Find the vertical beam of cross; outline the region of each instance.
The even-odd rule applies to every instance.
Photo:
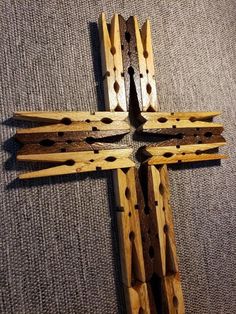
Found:
[[[113,174],[117,207],[117,221],[119,237],[120,256],[122,272],[122,281],[124,288],[127,313],[150,313],[150,307],[146,281],[139,216],[139,207],[135,181],[136,169],[132,167],[127,169],[118,169],[113,171]],[[131,56],[129,44],[130,42],[130,34],[126,29],[126,23],[123,18],[115,14],[111,21],[111,26],[107,25],[104,12],[100,17],[99,23],[103,74],[104,82],[105,104],[107,109],[116,111],[119,110],[127,111],[128,105],[127,101],[128,97],[120,97],[121,94],[125,96],[129,94],[128,70],[130,66],[125,69],[122,62],[129,63],[127,56]],[[126,86],[126,95],[124,93],[123,86]],[[121,40],[120,34],[122,29],[123,36]],[[125,58],[121,58],[126,52]],[[109,34],[108,27],[111,29]],[[113,96],[115,91],[116,97]]]
[[[142,195],[142,189],[138,189],[139,198],[139,202],[138,206],[140,214],[144,257],[145,262],[146,282],[145,287],[148,292],[149,311],[155,313],[158,307],[170,313],[178,309],[178,313],[184,313],[184,306],[182,290],[179,278],[177,258],[175,245],[172,214],[169,203],[169,192],[167,172],[165,164],[160,171],[154,166],[148,166],[147,180],[148,182],[148,195],[147,200],[148,204],[152,210],[147,215],[144,213],[145,201],[139,197]],[[148,19],[140,30],[136,16],[128,19],[127,26],[126,28],[123,18],[119,17],[123,33],[125,32],[126,41],[123,41],[123,59],[127,61],[127,53],[130,58],[129,66],[125,70],[125,77],[128,82],[128,88],[130,84],[131,75],[136,75],[135,83],[136,91],[139,95],[137,103],[133,105],[139,106],[139,112],[156,112],[158,107],[152,46],[150,24]],[[162,294],[164,301],[163,307],[156,296],[156,288],[153,292],[153,277],[155,273],[161,278]],[[163,202],[165,202],[167,222],[162,226],[160,216],[161,211],[156,210],[157,206],[164,208]],[[159,186],[162,184],[164,196],[161,196]],[[136,309],[132,306],[130,312],[135,313]],[[148,261],[152,261],[152,270],[150,269]],[[139,187],[139,181],[136,173],[136,182]],[[173,264],[167,269],[166,264]],[[145,306],[139,308],[147,311]],[[132,302],[132,296],[128,295],[131,301],[128,304]],[[147,238],[152,239],[148,244]],[[169,276],[169,270],[171,270],[171,276]],[[141,301],[138,306],[142,305]],[[130,37],[134,34],[134,38]],[[129,71],[133,68],[133,72]],[[168,227],[168,235],[166,229]]]

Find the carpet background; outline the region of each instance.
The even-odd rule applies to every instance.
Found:
[[[0,313],[123,313],[124,300],[119,281],[120,273],[115,219],[113,213],[114,203],[111,174],[107,172],[67,176],[23,182],[14,179],[20,171],[29,170],[31,166],[16,163],[15,156],[17,146],[11,138],[22,123],[16,123],[10,118],[15,110],[103,110],[99,47],[96,24],[100,11],[106,11],[109,19],[115,11],[126,17],[136,14],[141,25],[147,17],[151,20],[159,103],[163,111],[202,111],[219,110],[224,113],[218,121],[224,122],[228,146],[222,150],[231,157],[219,166],[203,167],[190,167],[179,170],[170,170],[170,177],[177,246],[186,309],[186,313],[236,313],[235,264],[235,244],[236,240],[235,219],[235,183],[236,72],[235,68],[236,46],[236,2],[232,0],[191,0],[103,1],[81,0],[53,1],[0,0],[0,67],[1,141],[2,147],[1,154],[2,166],[1,170],[0,229],[1,240],[0,261]],[[134,143],[134,149],[140,144]]]

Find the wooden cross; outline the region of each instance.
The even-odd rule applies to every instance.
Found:
[[[226,143],[222,135],[223,125],[212,121],[219,112],[206,112],[176,113],[158,112],[158,106],[154,68],[150,24],[148,19],[140,30],[136,17],[131,17],[126,21],[119,15],[115,14],[108,25],[104,13],[99,20],[102,62],[102,69],[106,111],[94,112],[15,112],[15,118],[45,123],[42,126],[18,130],[16,136],[17,140],[23,144],[17,155],[17,159],[23,161],[57,162],[56,167],[21,174],[19,178],[23,179],[112,169],[114,176],[114,183],[117,206],[116,210],[119,238],[120,256],[122,271],[122,280],[125,293],[127,313],[184,313],[184,304],[177,258],[170,198],[167,164],[212,160],[216,160],[227,157],[216,153],[217,149]],[[152,145],[147,145],[142,152],[146,158],[138,171],[134,162],[130,157],[133,148],[114,143],[115,137],[130,132],[129,113],[131,119],[131,110],[136,132],[148,134],[153,141]]]

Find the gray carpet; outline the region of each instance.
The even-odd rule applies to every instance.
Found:
[[[0,97],[2,122],[0,135],[2,144],[1,157],[2,162],[1,177],[1,209],[0,232],[1,236],[0,265],[0,313],[123,313],[123,295],[119,282],[120,270],[117,246],[116,224],[113,213],[114,202],[111,176],[109,172],[68,176],[23,182],[14,179],[20,171],[30,170],[32,166],[16,163],[15,156],[17,146],[11,138],[20,124],[10,119],[14,110],[76,110],[103,109],[103,98],[96,22],[101,11],[106,11],[109,19],[115,11],[127,18],[131,15],[137,15],[142,24],[147,16],[151,19],[159,101],[163,111],[198,111],[220,110],[224,113],[219,120],[225,124],[225,133],[229,146],[223,149],[230,157],[219,166],[190,167],[170,170],[172,201],[181,275],[187,313],[236,313],[235,268],[235,242],[236,238],[235,221],[235,174],[236,168],[235,157],[236,69],[236,0],[198,0],[108,1],[82,0],[52,1],[0,0],[0,76],[1,90]]]

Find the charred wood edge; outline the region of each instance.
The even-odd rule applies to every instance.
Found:
[[[29,143],[33,144],[39,143],[44,140],[48,140],[56,142],[63,142],[70,141],[80,142],[87,141],[87,142],[93,139],[95,142],[97,138],[98,139],[100,140],[104,138],[105,140],[109,140],[113,139],[113,137],[121,136],[126,134],[130,131],[124,130],[116,130],[102,131],[96,130],[98,131],[74,131],[60,132],[54,131],[56,132],[34,133],[30,133],[21,134],[19,133],[15,134],[15,139],[19,142],[24,144]]]
[[[121,38],[123,66],[124,72],[125,85],[128,109],[129,113],[130,123],[136,127],[140,125],[139,119],[142,108],[141,82],[140,81],[141,77],[139,69],[138,53],[137,52],[136,40],[134,24],[134,18],[131,16],[126,22],[122,16],[119,16],[120,32]],[[157,313],[155,307],[155,302],[153,299],[149,281],[147,284],[147,292],[149,301],[150,313]],[[137,188],[138,205],[137,208],[140,211],[143,205],[142,199],[140,196],[141,186],[137,184],[136,188]],[[132,297],[126,299],[127,309],[129,313],[130,310],[130,302],[132,302]],[[127,291],[124,295],[128,296]],[[137,171],[136,174],[137,177]]]
[[[196,144],[218,143],[225,142],[226,142],[225,138],[221,135],[215,135],[213,134],[212,136],[208,137],[205,136],[200,134],[201,135],[191,136],[183,136],[183,138],[174,137],[168,138],[170,139],[166,138],[166,139],[146,146],[147,147],[155,147],[172,146]]]
[[[159,135],[170,135],[182,137],[187,136],[191,136],[204,135],[208,132],[212,134],[213,135],[220,135],[224,130],[224,128],[222,127],[200,127],[196,128],[193,126],[194,127],[184,128],[179,127],[173,128],[163,128],[149,129],[145,129],[141,131],[137,130],[137,132],[146,133],[151,133]]]
[[[135,166],[130,168],[118,169],[113,172],[114,188],[117,208],[116,209],[117,222],[119,241],[119,251],[121,263],[122,277],[121,281],[122,281],[125,297],[127,313],[150,313],[149,308],[149,300],[145,274],[142,245],[139,217],[139,208],[135,180],[136,170]]]
[[[203,144],[224,143],[226,142],[225,138],[221,135],[220,134],[223,130],[223,128],[204,128],[204,130],[200,129],[199,128],[198,133],[196,133],[190,132],[190,135],[183,132],[176,134],[170,135],[172,134],[160,134],[159,140],[157,137],[157,143],[152,143],[143,147],[143,149],[141,150],[143,161],[151,155],[145,150],[149,147],[155,147],[176,146],[174,147],[179,148],[182,146],[186,145]],[[218,152],[220,150],[217,148],[215,149],[211,149],[204,152],[207,153],[213,154]]]
[[[95,131],[55,132],[42,133],[22,134],[15,134],[15,139],[23,145],[18,152],[18,154],[47,153],[52,153],[82,151],[88,150],[111,149],[116,149],[128,147],[127,146],[110,142],[112,141],[114,142],[114,138],[118,140],[124,135],[128,133],[127,130],[118,130],[114,131],[110,131]]]
[[[122,54],[124,77],[125,84],[126,96],[127,109],[129,112],[130,123],[135,126],[136,120],[139,115],[141,106],[141,91],[139,69],[138,57],[137,53],[135,32],[134,27],[134,20],[131,16],[126,22],[123,17],[119,15],[119,22]],[[127,287],[124,283],[123,285],[126,301],[126,309],[128,313],[132,313],[137,306],[137,299],[139,299],[140,305],[139,311],[143,311],[143,302],[146,303],[144,299],[149,299],[148,288],[145,282],[142,283],[137,280],[135,273],[135,264],[138,262],[134,260],[136,256],[133,256],[132,260],[132,287]],[[124,212],[124,207],[119,207],[116,209],[120,212]],[[135,209],[139,210],[140,205],[135,203]],[[145,308],[151,305],[145,304]],[[138,112],[135,112],[137,107]],[[148,300],[147,303],[151,303]],[[146,311],[149,313],[149,310]]]
[[[138,202],[140,207],[139,211],[141,230],[143,249],[144,260],[146,279],[147,284],[148,288],[149,301],[150,305],[150,310],[152,314],[158,314],[162,313],[162,284],[161,277],[153,270],[162,262],[156,259],[159,257],[156,255],[153,256],[153,250],[155,247],[159,250],[159,246],[155,232],[157,229],[157,221],[155,216],[153,210],[151,210],[149,204],[153,202],[153,194],[148,192],[148,166],[144,163],[136,172],[136,186],[138,198]]]
[[[119,21],[120,29],[122,54],[124,73],[125,87],[126,91],[127,103],[130,119],[131,123],[135,126],[137,126],[140,124],[139,119],[142,108],[142,102],[141,87],[140,80],[142,75],[140,74],[138,56],[136,42],[134,23],[134,17],[130,16],[126,22],[123,17],[119,14]]]
[[[149,173],[149,168],[146,164],[142,164],[139,170],[136,174],[136,184],[138,195],[138,201],[140,205],[140,210],[139,210],[141,230],[146,279],[148,291],[151,314],[172,313],[172,310],[178,308],[178,300],[176,296],[170,298],[170,293],[172,285],[177,283],[177,289],[179,289],[180,295],[180,302],[183,309],[183,300],[181,286],[178,269],[176,262],[177,256],[172,257],[173,252],[168,255],[169,249],[167,244],[166,251],[166,266],[162,266],[160,242],[158,240],[158,231],[156,211],[157,202],[154,197],[151,173]],[[174,239],[174,234],[172,234],[172,242]],[[167,272],[163,273],[165,267]],[[163,166],[156,166],[159,169]],[[170,221],[172,221],[172,217],[169,217]],[[171,210],[168,214],[171,215]],[[175,313],[182,313],[181,311]]]
[[[46,140],[43,145],[39,144],[26,144],[22,146],[19,150],[17,154],[17,155],[38,154],[59,153],[70,152],[91,151],[109,150],[113,149],[115,150],[124,148],[128,148],[130,146],[120,144],[106,143],[99,142],[91,143],[92,144],[85,142],[72,142],[68,141],[64,143],[62,142],[56,143],[52,142],[52,145],[50,141]]]

